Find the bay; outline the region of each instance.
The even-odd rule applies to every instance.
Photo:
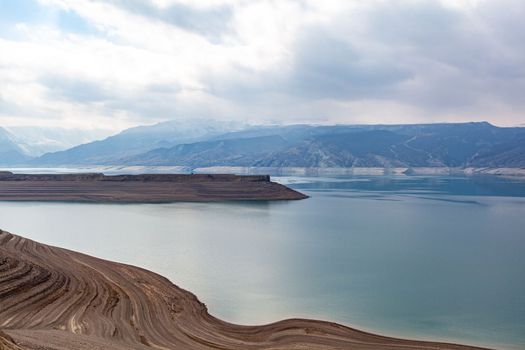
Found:
[[[230,322],[249,324],[267,323],[290,317],[305,317],[335,321],[362,329],[394,336],[440,340],[507,348],[525,348],[525,182],[497,177],[389,176],[351,177],[281,177],[275,179],[310,195],[308,200],[284,202],[129,204],[28,203],[0,202],[0,228],[45,243],[59,246],[107,259],[137,265],[164,275],[176,284],[194,293],[208,306],[211,313]]]

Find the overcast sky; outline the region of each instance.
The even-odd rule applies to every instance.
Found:
[[[212,118],[259,123],[281,122],[350,123],[397,123],[486,120],[498,125],[516,125],[525,123],[525,1],[521,0],[260,0],[0,0],[0,126],[27,125],[118,129],[178,118]]]

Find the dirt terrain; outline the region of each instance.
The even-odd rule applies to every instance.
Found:
[[[243,200],[291,200],[308,198],[306,196],[283,185],[270,181],[270,176],[260,175],[241,176],[224,174],[216,174],[212,175],[202,174],[183,175],[175,174],[155,174],[106,176],[102,174],[77,174],[43,175],[15,174],[8,172],[0,172],[0,201],[68,201],[91,202],[129,202],[152,203],[186,201],[220,201]]]
[[[244,326],[227,323],[208,314],[206,306],[191,293],[178,287],[165,278],[154,273],[140,268],[103,260],[72,251],[42,244],[0,230],[0,349],[16,350],[23,349],[45,350],[86,349],[224,349],[427,349],[476,349],[472,347],[450,344],[396,339],[363,332],[334,323],[301,319],[291,319],[261,326]]]

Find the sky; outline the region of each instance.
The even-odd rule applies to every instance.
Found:
[[[29,126],[118,130],[133,126],[170,120],[200,118],[240,121],[253,124],[278,123],[416,123],[486,121],[502,126],[525,125],[525,0],[156,0],[0,0],[0,126]]]

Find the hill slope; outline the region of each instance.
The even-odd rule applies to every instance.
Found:
[[[203,123],[189,126],[171,122],[152,126],[130,129],[101,141],[79,146],[63,152],[47,154],[33,161],[34,166],[77,165],[137,165],[152,166],[165,165],[199,167],[216,166],[306,167],[525,167],[525,128],[500,128],[484,122],[478,123],[392,125],[339,125],[325,126],[313,125],[257,126],[231,131],[226,126]]]
[[[7,166],[16,164],[27,161],[31,158],[26,154],[20,146],[16,144],[14,140],[12,135],[4,129],[0,127],[0,165]]]
[[[525,128],[501,128],[485,123],[467,123],[462,124],[392,125],[379,125],[297,126],[254,129],[221,135],[219,140],[195,143],[159,149],[122,160],[121,163],[139,165],[236,166],[285,167],[482,167],[525,167]]]
[[[236,128],[233,124],[201,120],[189,123],[176,121],[165,122],[149,126],[141,126],[125,130],[118,134],[105,139],[77,146],[61,152],[48,153],[34,160],[31,165],[38,166],[83,165],[115,164],[120,159],[161,147],[167,147],[182,143],[199,141]]]

